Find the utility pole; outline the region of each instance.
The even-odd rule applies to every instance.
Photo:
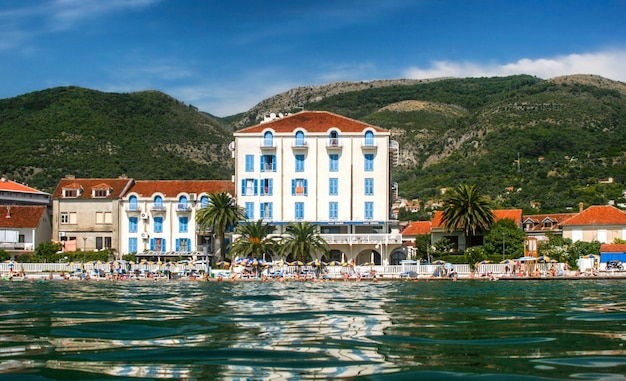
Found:
[[[505,259],[505,232],[502,232],[502,248],[503,262]]]

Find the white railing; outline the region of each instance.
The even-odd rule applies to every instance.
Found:
[[[325,239],[327,243],[332,244],[402,244],[402,234],[321,234],[321,237]]]

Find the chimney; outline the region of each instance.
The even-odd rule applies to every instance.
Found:
[[[582,212],[584,209],[584,204],[585,203],[581,202],[579,204],[579,212]]]

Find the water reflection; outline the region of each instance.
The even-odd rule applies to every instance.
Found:
[[[582,281],[464,282],[259,283],[127,282],[34,282],[6,283],[0,292],[0,379],[11,379],[18,373],[49,380],[130,378],[147,379],[301,379],[374,377],[395,379],[434,378],[471,378],[479,375],[505,378],[515,375],[533,379],[621,379],[626,372],[625,333],[626,304],[623,300],[623,281]]]

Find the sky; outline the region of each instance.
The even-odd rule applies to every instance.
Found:
[[[258,0],[0,0],[0,99],[60,86],[78,86],[106,92],[127,92],[158,90],[208,113],[223,117],[246,111],[265,99],[295,87],[320,85],[342,81],[364,81],[405,78],[420,79],[447,77],[485,77],[529,74],[545,79],[571,74],[594,74],[626,83],[626,0],[318,0],[314,1]]]

